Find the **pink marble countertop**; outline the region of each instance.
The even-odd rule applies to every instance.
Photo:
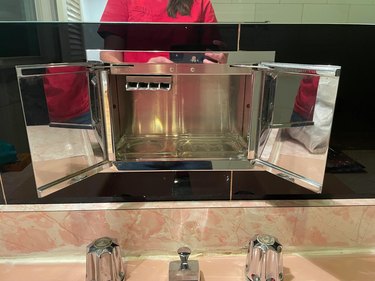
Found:
[[[375,254],[344,254],[308,255],[290,254],[284,255],[284,281],[350,281],[375,280]],[[24,262],[20,262],[16,259],[11,261],[4,261],[0,263],[0,281],[18,281],[23,280],[34,281],[85,281],[85,264],[82,259],[75,261],[64,258],[64,262],[54,262],[50,260],[47,262],[38,262],[34,261]],[[198,259],[201,270],[201,280],[206,281],[244,281],[244,270],[245,256],[240,255],[238,256],[225,256],[211,257],[207,256],[195,257],[191,259]],[[159,257],[150,259],[129,260],[125,261],[126,272],[126,280],[131,281],[153,281],[157,280],[168,281],[168,266],[170,259]]]

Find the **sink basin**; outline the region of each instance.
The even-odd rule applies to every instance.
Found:
[[[339,281],[348,280],[352,281],[375,280],[375,255],[370,253],[342,254],[328,254],[321,253],[317,254],[284,254],[283,260],[285,281]],[[58,262],[55,256],[56,262],[50,259],[42,260],[36,263],[34,258],[13,259],[10,261],[2,260],[0,264],[0,280],[5,281],[18,281],[22,280],[35,281],[85,281],[85,260],[69,259],[69,257],[64,257],[64,262]],[[244,273],[245,255],[237,255],[235,256],[200,256],[193,258],[199,260],[203,281],[244,281]],[[154,257],[147,259],[124,260],[127,272],[126,281],[168,281],[168,263],[176,257]],[[151,276],[150,271],[154,273]]]

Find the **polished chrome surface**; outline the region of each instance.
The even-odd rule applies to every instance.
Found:
[[[109,159],[111,149],[111,129],[109,112],[102,107],[109,108],[108,93],[105,82],[105,71],[99,67],[93,71],[89,71],[87,64],[50,64],[48,65],[22,66],[16,68],[18,76],[19,87],[24,113],[29,144],[38,196],[43,197],[62,189],[95,174],[111,165]],[[71,107],[75,108],[80,106],[85,103],[85,113],[86,118],[73,120],[69,117],[58,119],[51,114],[58,107],[66,108]],[[38,117],[45,106],[48,111],[43,118]],[[71,88],[62,87],[65,81]],[[57,97],[59,102],[50,102]]]
[[[180,261],[174,261],[170,262],[169,267],[169,281],[200,281],[200,272],[199,265],[198,261],[192,260],[188,260],[191,253],[190,248],[186,247],[182,247],[177,250],[177,252],[180,258]]]
[[[120,281],[125,280],[125,272],[122,260],[120,247],[114,239],[107,237],[103,237],[94,241],[87,246],[86,263],[86,281]]]
[[[248,281],[282,281],[283,279],[282,245],[278,241],[278,239],[272,236],[265,234],[256,234],[249,243],[245,269],[246,277]]]
[[[180,264],[181,269],[187,269],[189,268],[188,259],[191,253],[191,252],[190,248],[186,247],[182,247],[178,249],[177,252],[179,255],[181,262],[181,266]]]
[[[117,75],[125,72],[119,70],[119,66],[115,66],[111,73],[117,73],[110,77],[117,88],[113,88],[114,130],[116,145],[116,157],[117,161],[167,159],[171,160],[190,159],[247,159],[248,123],[249,108],[245,106],[243,102],[251,100],[251,91],[246,85],[247,76],[252,74],[247,70],[240,70],[221,65],[218,69],[201,65],[188,68],[183,65],[175,66],[174,75],[140,75],[138,65],[130,69],[128,75]],[[166,87],[159,87],[162,83]]]
[[[48,194],[95,173],[104,165],[108,166],[114,161],[122,163],[132,162],[187,161],[210,161],[212,165],[205,169],[222,170],[264,170],[315,192],[322,191],[330,134],[339,79],[340,67],[330,66],[278,63],[242,64],[136,63],[109,65],[88,65],[85,72],[79,64],[79,71],[71,71],[71,65],[54,65],[17,67],[21,96],[27,100],[30,89],[46,80],[66,76],[81,77],[82,81],[90,85],[86,93],[90,98],[91,129],[72,129],[69,122],[66,128],[55,128],[50,124],[39,129],[26,121],[35,177],[40,196]],[[48,146],[48,155],[42,150]],[[26,113],[29,107],[23,106]]]
[[[95,73],[100,79],[100,87],[98,90],[101,92],[98,96],[101,102],[98,103],[98,120],[95,122],[100,129],[95,130],[98,134],[97,139],[101,145],[102,150],[107,152],[108,160],[111,161],[115,161],[115,146],[113,138],[113,133],[111,124],[112,122],[112,112],[111,107],[112,101],[112,97],[109,90],[108,71],[105,69],[100,69]],[[91,90],[91,97],[93,93]],[[104,132],[101,135],[100,132]]]
[[[136,64],[111,67],[114,101],[114,138],[116,142],[116,161],[153,161],[194,159],[216,160],[220,159],[229,163],[240,160],[250,163],[243,168],[251,170],[253,164],[287,180],[307,188],[315,192],[321,192],[329,139],[338,84],[340,67],[330,66],[293,64],[264,63],[255,65],[249,64],[225,65],[199,65],[187,64],[153,65]],[[170,79],[170,91],[162,91],[157,87],[150,89],[149,83],[162,79]],[[126,86],[129,81],[141,80],[145,87],[130,89]],[[300,108],[307,114],[303,117],[297,114]],[[150,75],[157,70],[158,75]]]
[[[330,135],[339,80],[340,67],[336,66],[308,65],[280,63],[265,63],[259,65],[263,74],[263,88],[260,101],[261,117],[257,125],[257,144],[255,161],[266,170],[280,177],[316,192],[321,192],[322,188],[329,143]]]

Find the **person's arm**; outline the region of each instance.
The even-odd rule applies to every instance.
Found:
[[[229,54],[223,53],[216,53],[206,52],[205,55],[206,58],[203,61],[203,63],[213,64],[214,63],[224,64],[227,63],[228,55]]]
[[[205,55],[206,59],[202,62],[207,63],[216,63],[223,64],[227,63],[228,58],[228,54],[227,53],[217,52],[206,52]],[[212,44],[217,47],[215,49],[221,50],[219,49],[225,49],[225,46],[223,42],[219,40],[213,40]]]
[[[103,62],[114,63],[122,63],[123,61],[123,52],[119,51],[113,51],[116,50],[122,50],[124,45],[124,39],[121,37],[116,35],[110,34],[109,34],[105,36],[104,43],[104,48],[105,50],[100,51],[100,58]]]
[[[127,22],[128,20],[128,9],[127,0],[108,0],[108,1],[104,10],[100,21],[103,22]]]
[[[228,53],[218,52],[206,52],[205,55],[206,59],[202,62],[207,63],[216,63],[223,64],[227,63],[228,57]],[[217,40],[213,40],[212,44],[218,47],[214,48],[220,50],[225,49],[224,43],[221,41]]]
[[[217,52],[210,52],[210,51],[205,53],[205,57],[206,57],[203,61],[203,63],[220,63],[224,64],[227,63],[228,55],[227,53]],[[203,22],[208,23],[217,23],[217,19],[211,2],[212,1],[206,0],[203,5]],[[207,34],[203,36],[211,37],[211,35],[214,40],[213,39],[210,43],[215,46],[220,50],[223,46],[223,42],[217,39],[220,39],[218,38],[214,39],[216,37],[211,34]],[[213,32],[212,28],[208,28],[209,33]]]
[[[103,62],[114,63],[119,63],[123,62],[123,53],[119,51],[112,51],[115,50],[125,50],[125,43],[124,34],[120,27],[116,27],[113,25],[106,25],[104,24],[99,27],[98,33],[104,38],[104,49],[100,54],[100,58]],[[105,8],[101,18],[101,22],[128,22],[128,17],[127,0],[108,0]]]
[[[102,62],[113,63],[122,63],[123,61],[123,54],[119,52],[107,51],[101,51],[100,54],[100,58]]]
[[[201,20],[205,23],[217,23],[217,20],[214,9],[210,0],[203,0],[203,9],[202,13],[203,15],[203,20]]]

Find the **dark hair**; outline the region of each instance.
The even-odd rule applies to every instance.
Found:
[[[178,13],[183,16],[185,16],[190,15],[192,6],[194,0],[169,0],[167,8],[167,12],[169,17],[175,18]]]

